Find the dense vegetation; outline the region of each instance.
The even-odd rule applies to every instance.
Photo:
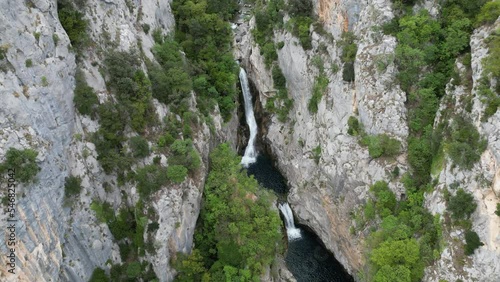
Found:
[[[187,0],[176,0],[171,3],[176,22],[175,39],[182,48],[192,65],[192,74],[193,86],[197,91],[198,107],[205,115],[209,114],[215,104],[218,103],[222,115],[225,120],[229,119],[235,106],[236,94],[235,82],[237,81],[237,65],[234,60],[231,47],[232,35],[229,24],[222,18],[228,18],[233,15],[236,10],[236,0],[217,1],[213,0],[202,0],[195,3]]]
[[[81,7],[77,3],[83,1],[58,0],[57,5],[59,21],[60,21],[68,36],[73,47],[79,52],[87,45],[89,40],[87,32],[87,20],[84,19],[84,14],[77,10],[81,10]]]
[[[386,182],[380,181],[372,185],[370,189],[374,197],[365,206],[363,212],[356,214],[357,228],[363,228],[366,223],[380,222],[379,227],[369,235],[367,242],[370,266],[365,272],[361,273],[361,277],[369,281],[419,281],[423,274],[424,267],[433,261],[439,246],[439,240],[441,232],[439,220],[433,217],[423,206],[423,196],[416,194],[410,194],[408,198],[398,201]]]
[[[356,214],[357,223],[373,222],[377,217],[381,220],[376,231],[371,233],[368,241],[370,268],[364,275],[367,280],[382,281],[420,281],[424,268],[439,256],[440,224],[423,206],[423,192],[431,187],[430,178],[431,165],[435,156],[445,148],[454,164],[464,169],[470,169],[477,161],[486,144],[468,118],[462,115],[451,115],[451,111],[444,110],[444,121],[453,119],[453,123],[443,122],[433,131],[434,120],[440,100],[445,94],[445,87],[452,77],[459,77],[454,68],[456,58],[462,56],[466,58],[469,51],[469,37],[475,22],[484,23],[483,19],[476,17],[481,7],[486,1],[472,1],[452,0],[444,2],[439,19],[433,19],[425,9],[414,13],[412,9],[413,1],[392,1],[397,17],[391,22],[383,26],[384,32],[392,34],[399,40],[395,52],[395,60],[399,71],[397,77],[401,87],[408,95],[408,123],[410,131],[408,141],[408,159],[411,173],[403,175],[402,181],[406,189],[406,198],[397,202],[385,183],[377,182],[371,188],[375,198],[367,202],[363,213]],[[476,233],[470,229],[470,222],[466,221],[476,207],[473,196],[459,189],[454,197],[447,196],[448,208],[452,213],[452,217],[466,227],[466,254],[470,254],[481,244]],[[349,134],[356,135],[362,133],[361,125],[354,118],[349,120]]]
[[[227,144],[222,144],[211,153],[211,169],[205,187],[203,206],[198,223],[198,230],[195,236],[195,248],[190,255],[179,254],[174,264],[179,273],[176,281],[258,281],[265,267],[272,263],[275,255],[279,250],[282,237],[280,230],[281,221],[276,211],[271,210],[272,198],[269,192],[258,188],[258,182],[252,177],[248,177],[245,171],[241,171],[240,158],[230,148]]]
[[[24,183],[30,183],[34,182],[38,173],[40,169],[36,162],[36,158],[39,154],[35,150],[29,149],[19,150],[15,148],[10,147],[5,155],[5,161],[0,164],[0,173],[12,173],[16,175],[13,178],[17,181]]]

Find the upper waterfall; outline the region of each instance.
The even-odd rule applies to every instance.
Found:
[[[288,240],[291,241],[301,238],[301,234],[300,229],[295,227],[294,222],[293,214],[291,209],[288,203],[284,203],[278,205],[279,208],[285,218],[285,228],[286,226]]]
[[[244,99],[246,120],[250,130],[250,137],[243,157],[241,161],[241,164],[246,167],[256,161],[257,153],[254,146],[255,140],[257,133],[257,124],[255,118],[253,109],[252,98],[246,73],[244,69],[240,67],[239,77],[243,94]]]

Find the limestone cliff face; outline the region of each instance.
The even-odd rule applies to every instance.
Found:
[[[286,31],[275,32],[275,42],[284,41],[284,47],[278,51],[278,63],[287,81],[288,92],[294,103],[287,122],[282,123],[273,115],[267,126],[264,137],[290,185],[289,201],[299,222],[311,227],[342,264],[354,275],[363,270],[366,259],[362,253],[365,230],[354,235],[349,230],[354,223],[350,213],[366,202],[369,185],[379,180],[389,180],[391,171],[397,166],[402,174],[408,169],[405,151],[408,132],[406,121],[406,95],[400,88],[395,78],[397,72],[394,62],[394,50],[397,43],[394,37],[385,35],[376,27],[393,18],[390,0],[346,1],[320,0],[314,2],[315,10],[329,36],[321,35],[312,30],[312,50],[305,51],[296,38]],[[473,218],[475,228],[485,245],[468,262],[462,269],[468,276],[452,274],[455,270],[448,267],[445,261],[454,255],[450,247],[445,250],[442,259],[429,269],[425,280],[454,279],[476,279],[480,281],[489,281],[499,275],[498,218],[493,212],[498,200],[499,175],[498,168],[499,147],[498,142],[498,113],[485,123],[481,123],[479,113],[484,107],[476,96],[472,115],[482,135],[487,137],[489,142],[488,149],[473,171],[456,171],[448,164],[438,177],[440,185],[460,180],[475,195],[479,206]],[[256,25],[252,18],[248,23],[240,26],[239,34],[244,35],[237,41],[238,53],[258,91],[259,98],[263,105],[272,94],[274,87],[270,70],[266,68],[258,46],[254,43],[249,31]],[[358,140],[347,133],[347,121],[350,116],[357,116],[368,134],[386,133],[402,142],[403,153],[394,160],[371,159],[366,148],[359,145]],[[351,84],[342,80],[342,71],[334,72],[328,66],[336,63],[342,70],[341,51],[338,42],[341,32],[349,30],[356,34],[358,47],[355,63],[355,80]],[[308,105],[317,71],[312,59],[319,55],[324,63],[329,83],[315,114],[309,112]],[[483,40],[488,31],[480,29],[472,37],[472,52],[475,84],[480,74],[480,61],[486,52]],[[433,195],[428,195],[430,211],[442,213],[445,206],[436,190]],[[399,198],[404,189],[398,178],[391,180],[390,187]],[[482,175],[491,183],[479,189],[475,175]],[[425,1],[424,6],[436,14],[435,1]],[[313,148],[321,147],[321,157],[316,165]],[[463,240],[463,233],[444,238],[449,242],[455,237]],[[328,39],[333,34],[334,40]]]
[[[350,116],[358,116],[369,134],[386,133],[404,142],[408,133],[405,118],[404,94],[394,81],[395,69],[391,56],[396,45],[395,39],[375,31],[370,28],[391,18],[390,1],[320,1],[315,3],[316,11],[323,21],[326,31],[334,36],[334,42],[313,31],[313,50],[304,51],[297,39],[287,32],[274,34],[276,42],[282,41],[286,43],[278,53],[280,66],[286,78],[289,95],[294,99],[294,105],[289,115],[289,122],[281,123],[274,116],[269,124],[265,138],[277,159],[280,170],[284,173],[290,183],[290,193],[288,199],[299,221],[311,227],[349,272],[355,274],[362,269],[364,262],[360,237],[351,235],[349,231],[352,221],[350,212],[364,201],[370,184],[387,177],[388,173],[396,166],[404,171],[407,165],[403,155],[394,162],[370,160],[367,149],[360,146],[356,138],[347,134],[347,121]],[[270,71],[265,66],[257,45],[246,42],[252,40],[243,38],[240,45],[241,56],[245,61],[249,74],[259,91],[260,99],[264,105],[273,85]],[[334,72],[328,67],[332,64],[342,65],[340,60],[341,50],[336,43],[342,31],[352,29],[359,40],[357,58],[355,64],[356,80],[352,83],[343,82],[342,71]],[[307,109],[315,77],[319,74],[311,61],[319,45],[327,45],[327,53],[321,56],[330,82],[318,106],[318,112],[312,115]],[[376,68],[375,58],[387,60],[387,66],[383,71]],[[321,156],[317,165],[313,157],[313,148],[321,146]],[[396,181],[391,184],[395,191],[401,190],[401,185]],[[253,19],[247,28],[251,28],[254,24]]]
[[[9,0],[0,2],[0,46],[7,50],[4,60],[0,60],[0,93],[3,102],[0,112],[0,160],[2,161],[8,148],[13,147],[20,149],[31,148],[39,152],[37,163],[41,168],[35,184],[18,186],[17,205],[19,221],[17,225],[17,275],[13,276],[2,266],[0,280],[5,281],[87,281],[95,267],[109,268],[108,259],[114,263],[120,262],[119,250],[107,226],[99,223],[89,206],[93,199],[107,200],[116,208],[125,203],[121,194],[125,192],[131,205],[138,197],[135,187],[130,184],[117,188],[116,175],[106,175],[98,163],[94,144],[90,142],[90,134],[99,128],[99,123],[76,113],[73,104],[74,75],[76,70],[75,56],[71,50],[69,38],[58,20],[56,0],[19,1]],[[106,89],[104,76],[98,71],[103,59],[101,51],[107,48],[106,37],[118,43],[118,49],[141,48],[149,59],[154,59],[150,50],[154,42],[150,34],[146,34],[141,28],[142,24],[149,24],[151,29],[161,28],[165,35],[173,28],[174,20],[168,1],[88,0],[84,12],[89,24],[92,47],[83,51],[81,66],[89,85],[95,89],[102,103],[111,97]],[[151,204],[159,216],[159,228],[154,235],[156,255],[147,257],[161,281],[172,281],[174,273],[169,264],[170,257],[178,251],[190,252],[195,224],[199,211],[204,179],[208,167],[202,164],[199,175],[188,179],[180,185],[164,188],[154,196]],[[206,164],[210,146],[216,142],[236,140],[235,134],[236,122],[224,125],[219,115],[214,115],[215,132],[211,132],[205,124],[194,134],[194,144]],[[64,181],[68,175],[81,176],[83,191],[71,206],[64,205]],[[155,102],[156,111],[161,119],[169,110],[164,105]],[[0,213],[0,229],[5,230],[6,214]],[[6,183],[1,181],[2,196],[7,192]],[[141,162],[147,164],[152,162],[153,155]],[[6,254],[6,246],[1,243],[0,250]],[[32,60],[32,67],[27,66],[26,60]],[[165,156],[160,155],[162,162],[166,162]],[[0,260],[5,266],[5,255]]]
[[[440,259],[426,271],[425,281],[438,281],[442,278],[452,282],[460,278],[464,281],[498,281],[500,270],[500,218],[494,213],[500,198],[499,182],[500,178],[500,113],[498,112],[486,121],[481,119],[485,107],[477,90],[483,70],[482,59],[486,57],[488,52],[485,40],[500,24],[498,20],[496,25],[492,27],[483,27],[475,30],[471,38],[472,70],[472,78],[473,84],[470,90],[462,85],[454,87],[448,84],[447,95],[444,99],[451,99],[453,104],[453,113],[461,113],[471,118],[481,134],[487,139],[488,145],[479,162],[470,170],[464,170],[452,165],[451,160],[445,158],[442,170],[435,175],[438,181],[437,188],[431,194],[427,195],[427,207],[435,214],[443,214],[446,207],[443,192],[446,188],[453,194],[452,186],[458,186],[473,194],[478,207],[472,216],[472,229],[477,232],[484,245],[477,249],[473,255],[468,257],[463,255],[464,233],[462,229],[450,227],[444,228],[443,235],[447,243]],[[465,112],[463,104],[464,98],[471,95],[473,99],[473,105],[471,113]],[[436,123],[442,121],[444,112],[448,105],[442,102]],[[457,62],[458,68],[463,75],[465,72],[465,67]]]

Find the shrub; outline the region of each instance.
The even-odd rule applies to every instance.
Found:
[[[140,274],[142,270],[141,269],[141,264],[138,262],[130,262],[132,263],[128,264],[127,271],[126,270],[128,278],[132,279],[138,277]]]
[[[327,76],[322,73],[316,78],[313,88],[312,95],[309,101],[308,106],[308,110],[312,113],[317,113],[318,109],[318,105],[321,100],[322,97],[328,86],[329,82],[329,80]]]
[[[391,215],[395,210],[397,203],[396,198],[394,194],[389,188],[387,183],[383,181],[378,181],[370,187],[370,191],[374,193],[376,199],[375,206],[378,212],[382,218]]]
[[[33,64],[32,59],[26,59],[25,64],[26,68],[27,66],[28,68],[33,66]]]
[[[476,25],[477,26],[484,24],[492,24],[497,20],[500,15],[500,1],[496,0],[492,0],[494,1],[487,2],[481,9],[478,15],[477,14]]]
[[[84,74],[80,69],[77,69],[75,76],[75,85],[74,96],[73,100],[76,108],[80,114],[85,115],[92,115],[95,111],[96,108],[99,103],[98,98],[92,87],[87,84]]]
[[[348,133],[349,135],[356,136],[360,134],[361,132],[360,124],[357,118],[353,116],[350,116],[348,120]]]
[[[485,245],[480,241],[480,239],[478,235],[475,231],[469,230],[467,230],[465,234],[466,245],[465,246],[465,254],[468,255],[472,255],[478,247]]]
[[[182,183],[185,179],[187,175],[188,169],[185,167],[181,165],[170,165],[167,169],[167,176],[172,182],[177,183]]]
[[[82,181],[80,177],[76,177],[71,175],[65,179],[65,187],[64,185],[65,191],[65,196],[68,198],[78,195],[81,191],[82,187],[81,186],[81,181]]]
[[[391,157],[395,156],[399,154],[401,149],[401,144],[398,140],[391,138],[385,134],[377,134],[379,135],[372,136],[366,135],[361,141],[363,145],[368,146],[369,154],[371,158],[377,158],[382,156]]]
[[[40,170],[40,167],[36,163],[36,158],[39,153],[31,149],[20,150],[10,147],[5,156],[6,160],[0,165],[0,172],[3,173],[7,172],[15,174],[15,178],[21,182],[26,183],[30,183],[35,181],[35,177]]]
[[[148,142],[143,137],[139,136],[135,136],[135,137],[130,138],[130,146],[132,151],[132,155],[136,158],[143,158],[147,157],[150,153],[149,146]]]
[[[153,193],[157,191],[164,185],[167,183],[167,170],[161,166],[153,165],[147,165],[137,170],[134,178],[137,183],[137,188],[140,196],[144,199]]]
[[[144,33],[148,34],[150,29],[150,25],[146,23],[144,23],[143,25],[142,23],[142,28],[144,32]]]
[[[111,220],[115,218],[115,213],[111,204],[107,202],[93,201],[90,206],[91,210],[93,210],[96,214],[97,219],[101,222],[104,223]]]
[[[110,280],[108,276],[107,276],[105,272],[102,268],[98,267],[99,268],[95,268],[88,282],[109,282]]]
[[[473,166],[480,158],[481,153],[486,149],[487,141],[481,137],[475,126],[469,121],[458,116],[452,123],[452,130],[450,143],[448,149],[448,153],[454,164],[466,169],[471,169]]]
[[[467,192],[466,193],[461,187],[457,192],[455,196],[451,196],[448,202],[448,207],[447,205],[448,210],[452,212],[452,216],[455,220],[468,219],[475,210],[477,206],[474,199],[473,195]]]
[[[320,164],[319,163],[321,156],[321,146],[319,145],[313,149],[312,150],[312,157],[314,160],[316,164]]]
[[[71,1],[67,0],[59,0],[57,4],[59,20],[68,35],[68,36],[73,47],[80,49],[84,47],[88,43],[87,26],[87,22],[84,18],[84,14],[76,10]]]

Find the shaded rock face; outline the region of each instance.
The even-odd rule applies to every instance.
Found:
[[[70,42],[57,17],[57,4],[55,0],[43,0],[27,2],[9,0],[0,2],[0,46],[6,49],[5,58],[0,61],[0,92],[3,102],[0,112],[0,161],[4,160],[5,154],[10,147],[21,149],[31,148],[39,152],[37,162],[41,169],[37,176],[36,184],[19,185],[17,191],[17,215],[19,220],[16,226],[17,243],[16,250],[17,260],[16,275],[12,275],[2,266],[0,276],[0,281],[87,281],[96,266],[108,270],[111,263],[120,263],[119,247],[113,242],[112,236],[106,224],[99,223],[90,207],[93,200],[108,201],[116,209],[125,204],[134,205],[138,198],[136,187],[131,183],[118,187],[116,175],[106,175],[98,163],[94,144],[90,142],[90,135],[99,129],[98,122],[75,112],[73,103],[74,77],[76,69],[75,57],[70,48]],[[136,2],[117,0],[110,1],[88,0],[84,12],[89,24],[89,35],[94,46],[83,51],[80,64],[88,83],[96,92],[102,102],[112,98],[98,69],[103,65],[100,51],[109,48],[105,38],[109,38],[118,43],[118,49],[141,48],[149,59],[154,60],[150,48],[155,44],[150,34],[146,34],[141,28],[142,24],[148,24],[151,30],[160,27],[165,34],[172,30],[174,21],[169,2],[148,0]],[[204,164],[197,175],[176,186],[166,187],[154,195],[150,204],[159,216],[159,228],[154,235],[156,254],[144,258],[152,263],[155,271],[161,281],[172,281],[175,274],[169,264],[170,257],[178,251],[187,252],[191,251],[194,229],[199,211],[204,180],[208,167]],[[194,144],[203,159],[203,163],[207,163],[210,148],[221,142],[228,141],[235,147],[237,120],[225,124],[216,111],[213,118],[215,130],[211,131],[204,124],[194,131]],[[64,203],[64,180],[69,175],[80,176],[82,180],[82,192],[70,205]],[[169,113],[169,109],[155,100],[154,106],[160,119]],[[2,213],[0,217],[0,227],[5,230],[6,214]],[[139,162],[144,165],[152,163],[153,155]],[[2,181],[1,185],[2,197],[7,190],[6,183]],[[7,253],[7,246],[0,244],[1,253]],[[7,258],[3,255],[0,260],[4,266]],[[164,164],[167,160],[165,156],[159,155]],[[32,67],[28,66],[27,60],[31,60]],[[127,194],[126,201],[121,195]]]
[[[276,115],[272,116],[263,137],[277,161],[278,166],[289,182],[290,191],[288,199],[299,222],[310,227],[352,275],[356,275],[366,264],[362,243],[369,230],[364,230],[353,235],[349,228],[355,224],[351,213],[363,205],[368,198],[369,186],[379,180],[386,180],[398,199],[403,195],[404,189],[399,177],[393,178],[389,174],[397,166],[401,175],[408,170],[406,155],[408,128],[406,120],[406,95],[400,88],[396,78],[397,71],[394,61],[394,52],[397,42],[394,37],[385,35],[374,27],[393,19],[390,0],[348,1],[320,0],[314,2],[315,11],[323,23],[324,30],[331,35],[321,35],[312,30],[312,50],[305,51],[293,35],[285,31],[275,31],[275,42],[284,42],[284,47],[278,50],[278,64],[287,80],[288,93],[294,104],[285,123],[279,122]],[[479,206],[473,218],[474,226],[485,246],[481,247],[460,270],[447,267],[446,259],[453,255],[453,251],[448,249],[442,254],[444,258],[428,269],[426,280],[437,281],[442,278],[452,281],[462,277],[486,281],[499,276],[498,217],[492,213],[498,201],[500,177],[498,170],[498,113],[488,121],[480,123],[480,113],[484,107],[476,96],[472,116],[482,135],[489,139],[488,149],[473,171],[455,171],[448,165],[438,177],[440,184],[462,181],[465,187],[474,193]],[[250,31],[256,25],[253,17],[249,22],[239,26],[239,41],[235,42],[236,52],[259,93],[259,101],[264,105],[274,89],[271,72],[265,65],[258,46],[253,41]],[[403,153],[394,159],[371,159],[366,147],[360,146],[357,138],[347,134],[347,121],[350,116],[356,116],[368,134],[385,133],[402,142]],[[358,49],[354,65],[355,79],[351,84],[342,80],[341,48],[338,43],[341,32],[351,30],[357,38]],[[314,65],[312,59],[319,55],[324,64],[329,84],[318,105],[318,113],[309,112],[308,105],[319,70]],[[475,84],[479,78],[481,58],[486,54],[484,39],[486,31],[478,30],[472,38],[472,52]],[[446,207],[438,190],[428,196],[428,208],[432,211],[442,214]],[[481,189],[475,180],[476,175],[483,175],[490,183]],[[437,13],[435,1],[426,1],[423,5],[432,10],[433,15]],[[330,67],[331,63],[340,66],[340,71],[334,73]],[[321,147],[320,157],[315,156],[314,149]],[[464,235],[455,233],[455,237],[464,240]],[[461,276],[452,272],[465,273],[470,276]],[[452,237],[445,237],[446,242],[452,241]]]

